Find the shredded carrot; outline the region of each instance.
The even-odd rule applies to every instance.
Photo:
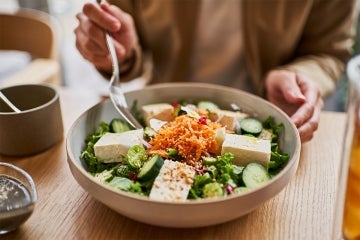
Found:
[[[189,165],[196,167],[200,166],[201,162],[201,157],[204,153],[215,154],[218,148],[215,133],[216,129],[221,127],[220,123],[215,123],[208,119],[205,122],[187,115],[182,115],[169,122],[159,129],[155,137],[150,142],[150,146],[147,151],[152,154],[157,154],[166,158],[168,157],[167,149],[172,148],[177,150],[180,155],[184,158],[183,162]]]

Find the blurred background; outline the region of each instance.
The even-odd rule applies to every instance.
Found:
[[[75,46],[75,36],[73,31],[77,24],[76,13],[82,10],[83,4],[90,0],[0,0],[0,12],[11,12],[16,11],[19,7],[39,10],[51,15],[55,30],[57,43],[55,47],[57,47],[59,51],[59,56],[61,76],[61,84],[73,88],[77,88],[82,91],[93,91],[100,94],[106,94],[108,85],[108,82],[94,69],[92,65],[85,60],[83,58],[78,52]],[[7,54],[6,61],[0,57],[0,66],[6,63],[10,66],[11,62],[18,63],[22,61],[18,59],[11,60]],[[10,31],[21,31],[21,29],[13,29]],[[6,36],[0,35],[0,39]],[[2,76],[0,72],[0,81]]]
[[[77,20],[75,16],[81,10],[84,3],[92,0],[0,0],[0,12],[13,12],[20,8],[26,8],[35,9],[39,11],[44,12],[50,15],[56,35],[56,43],[55,48],[57,48],[59,65],[60,77],[60,84],[70,88],[78,89],[80,91],[90,91],[100,95],[107,95],[108,82],[96,71],[92,65],[82,58],[75,46],[75,37],[73,31],[77,24]],[[25,69],[27,64],[31,61],[31,57],[27,56],[22,56],[13,52],[2,51],[1,44],[1,40],[7,36],[0,30],[0,87],[3,79],[8,78],[12,73]],[[345,106],[347,86],[345,77],[343,77],[339,83],[337,89],[333,95],[326,99],[325,106],[325,110],[344,111]],[[23,71],[23,75],[19,74],[17,77],[29,76],[31,74],[35,75],[40,71],[33,70],[31,71]],[[124,86],[128,91],[137,87],[136,83],[129,83]],[[8,33],[13,31],[22,33],[21,26],[7,29]],[[26,43],[28,39],[26,38],[22,40]],[[39,64],[38,68],[43,65]],[[357,48],[355,51],[359,52]]]

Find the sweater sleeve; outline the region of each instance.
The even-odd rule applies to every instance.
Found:
[[[321,92],[322,96],[326,96],[334,90],[336,82],[340,78],[344,71],[344,66],[353,53],[352,48],[354,43],[355,33],[355,25],[357,17],[353,0],[336,0],[328,1],[322,0],[320,1],[315,1],[309,18],[304,28],[303,37],[301,38],[297,52],[298,57],[288,64],[279,68],[297,72],[305,75],[311,78],[318,86]]]

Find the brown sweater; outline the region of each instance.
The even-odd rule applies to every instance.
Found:
[[[325,95],[333,91],[336,82],[344,71],[344,65],[351,55],[355,30],[354,0],[242,0],[241,13],[243,44],[246,68],[252,80],[257,94],[264,97],[264,78],[268,71],[275,69],[287,69],[305,74],[318,84],[322,94]],[[141,45],[140,53],[151,52],[153,69],[151,83],[178,81],[187,81],[195,41],[200,4],[206,4],[206,0],[113,0],[109,3],[117,5],[134,17]],[[136,66],[121,79],[131,79],[142,74],[144,64],[148,58],[138,57]],[[210,25],[212,19],[208,19]],[[227,37],[222,35],[217,37]]]

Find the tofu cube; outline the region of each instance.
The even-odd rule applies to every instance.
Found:
[[[154,118],[159,120],[166,121],[170,121],[174,120],[174,107],[171,105],[167,103],[160,103],[158,104],[154,104],[146,105],[142,106],[141,111],[142,114],[144,118],[145,122],[147,126],[150,126],[150,120]]]
[[[193,167],[177,161],[165,160],[163,165],[157,177],[156,177],[150,192],[149,198],[155,200],[176,202],[177,201],[185,201],[191,188],[195,175],[195,171]]]
[[[267,167],[270,160],[271,154],[271,144],[270,140],[259,139],[255,137],[243,135],[231,134],[226,134],[225,141],[223,142],[221,154],[228,152],[234,153],[234,160],[233,162],[235,165],[244,166],[251,162],[256,162],[263,165],[263,166]]]
[[[214,122],[219,122],[221,125],[226,127],[226,130],[231,131],[235,131],[238,127],[239,121],[249,116],[248,114],[237,111],[236,112],[227,110],[215,110],[215,111],[209,113],[209,119],[213,121]]]
[[[216,153],[218,155],[220,155],[222,150],[222,146],[226,136],[226,131],[225,127],[221,127],[221,128],[216,129],[215,134],[215,139],[217,144],[217,148]]]
[[[95,155],[99,161],[106,163],[115,162],[121,162],[131,146],[138,145],[142,145],[143,140],[143,129],[136,129],[138,130],[133,130],[120,133],[107,133],[98,140],[94,146],[94,151]]]

